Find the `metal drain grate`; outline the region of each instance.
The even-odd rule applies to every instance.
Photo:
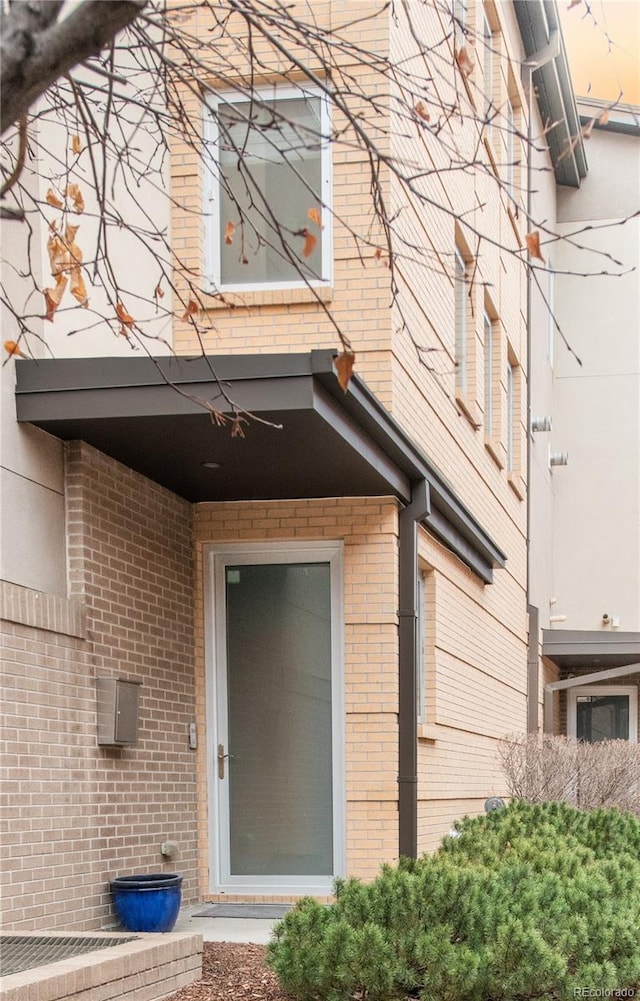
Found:
[[[72,957],[134,941],[137,936],[125,937],[63,937],[4,935],[0,937],[0,976],[6,976]]]

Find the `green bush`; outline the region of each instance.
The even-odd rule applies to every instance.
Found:
[[[306,897],[276,926],[267,955],[285,990],[300,1001],[398,1001],[413,997],[422,1001],[524,1001],[528,999],[568,1000],[583,988],[613,991],[640,985],[640,819],[608,808],[583,813],[561,802],[531,805],[516,801],[507,808],[459,823],[459,837],[447,838],[437,854],[384,867],[376,880],[366,885],[357,880],[336,881],[336,902],[328,907]]]

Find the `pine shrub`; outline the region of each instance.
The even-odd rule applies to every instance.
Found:
[[[460,822],[457,837],[447,837],[438,853],[383,868],[378,878],[368,885],[354,879],[336,881],[336,903],[326,907],[306,897],[276,926],[269,948],[269,961],[284,988],[298,1001],[525,1001],[565,1001],[584,988],[605,992],[640,986],[640,819],[609,808],[582,812],[564,803],[527,804],[515,800],[507,808]]]

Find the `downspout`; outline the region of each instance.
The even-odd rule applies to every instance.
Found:
[[[399,514],[399,648],[399,716],[398,720],[399,740],[398,778],[399,790],[399,855],[413,858],[417,857],[417,677],[419,654],[417,647],[418,597],[418,524],[430,514],[430,500],[427,480],[414,480],[411,487],[411,501]]]

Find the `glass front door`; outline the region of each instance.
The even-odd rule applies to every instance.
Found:
[[[586,742],[597,742],[605,740],[620,739],[637,743],[638,706],[636,686],[591,685],[568,690],[567,717],[568,734]]]
[[[252,560],[249,552],[240,559],[229,553],[217,559],[216,739],[214,748],[219,852],[219,881],[222,886],[264,888],[266,892],[286,892],[285,887],[329,888],[337,871],[334,778],[336,770],[336,719],[334,607],[331,560],[282,559]]]
[[[576,724],[578,739],[590,742],[615,739],[629,740],[629,695],[595,695],[593,696],[578,696],[577,701]]]

